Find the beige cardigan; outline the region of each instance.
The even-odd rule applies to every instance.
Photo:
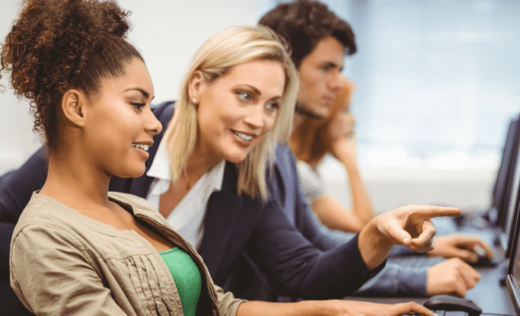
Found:
[[[30,311],[39,315],[183,315],[179,295],[173,279],[163,260],[150,243],[133,231],[122,231],[84,216],[54,199],[33,192],[31,200],[23,212],[13,233],[10,262],[11,272],[11,285],[19,298]],[[157,230],[165,238],[191,255],[201,271],[203,280],[206,285],[201,293],[198,310],[205,306],[208,314],[212,311],[214,315],[235,315],[238,307],[243,301],[236,299],[229,292],[225,294],[221,288],[213,284],[208,271],[193,247],[171,228],[162,216],[143,199],[127,194],[110,192],[110,199],[127,206],[133,211],[135,217],[145,221]]]

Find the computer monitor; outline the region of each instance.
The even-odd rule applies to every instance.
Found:
[[[518,219],[514,224],[512,243],[511,254],[509,261],[508,273],[506,279],[506,285],[515,309],[517,314],[520,315],[520,289],[519,285],[520,281],[520,244],[519,239],[520,235],[519,230]]]
[[[518,216],[518,208],[520,200],[520,196],[519,192],[520,188],[520,146],[518,146],[519,140],[516,140],[517,146],[515,154],[513,157],[515,159],[512,164],[512,169],[510,169],[512,180],[510,184],[510,189],[508,203],[507,208],[504,208],[505,212],[505,224],[500,226],[503,235],[506,239],[503,243],[504,249],[506,249],[505,257],[509,258],[511,254],[512,248],[514,229],[515,224]],[[517,119],[517,125],[519,121]]]
[[[511,215],[515,209],[511,210],[512,205],[510,204],[516,202],[516,187],[518,179],[515,180],[517,165],[520,157],[519,151],[520,135],[520,116],[511,122],[505,145],[497,179],[496,187],[493,198],[493,205],[497,210],[497,218],[495,224],[505,235],[507,238],[511,220]],[[507,243],[503,245],[505,249],[507,247]]]
[[[504,194],[511,162],[511,157],[513,153],[513,144],[515,140],[517,120],[511,120],[508,128],[506,137],[503,149],[499,167],[493,188],[492,195],[491,207],[488,213],[490,222],[491,224],[496,225],[499,217],[497,213],[504,196]]]

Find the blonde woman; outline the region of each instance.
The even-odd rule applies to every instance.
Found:
[[[40,90],[33,90],[12,80],[16,89],[39,104],[45,101],[61,115],[57,125],[44,126],[45,136],[56,135],[60,141],[48,141],[49,155],[48,177],[45,162],[38,154],[6,179],[0,191],[1,203],[11,212],[28,201],[26,193],[42,188],[34,195],[40,204],[30,203],[15,230],[11,264],[12,284],[25,306],[38,314],[49,311],[56,314],[144,314],[144,309],[157,310],[159,314],[212,312],[216,315],[346,315],[350,313],[401,315],[409,312],[430,315],[434,313],[414,303],[387,305],[346,301],[310,301],[286,304],[239,301],[213,285],[212,281],[238,293],[246,288],[250,271],[241,270],[245,254],[287,289],[306,297],[323,298],[341,297],[352,291],[380,269],[392,244],[403,243],[421,252],[431,247],[434,231],[429,219],[433,216],[458,214],[456,208],[408,207],[391,212],[359,235],[361,250],[355,242],[327,253],[312,247],[290,223],[277,203],[269,198],[264,179],[266,165],[271,166],[275,141],[289,137],[298,83],[296,71],[283,45],[272,31],[263,27],[234,27],[218,33],[202,46],[194,57],[181,87],[178,105],[175,110],[171,101],[157,107],[154,113],[167,129],[163,136],[161,129],[149,112],[153,89],[146,68],[140,59],[130,58],[121,71],[96,72],[103,97],[114,89],[136,93],[135,99],[121,98],[123,104],[134,109],[132,115],[105,114],[104,107],[89,106],[89,97],[75,87],[74,75],[61,78],[72,90],[54,91],[47,97],[39,97]],[[32,234],[25,234],[41,204],[54,206],[43,228],[39,226]],[[90,239],[84,243],[84,229],[100,226],[109,231],[99,244]],[[192,266],[189,278],[178,282],[174,275],[178,267]],[[52,73],[50,69],[32,80],[44,83]],[[38,23],[38,10],[26,10],[34,15],[23,23]],[[58,241],[44,228],[60,223],[56,229]],[[188,263],[168,266],[167,260],[178,260],[180,255]],[[148,202],[128,194],[106,193],[107,188],[113,191],[127,192],[146,198]],[[5,60],[2,65],[4,69],[24,64]],[[14,58],[28,57],[24,54],[10,55],[9,49],[1,53]],[[83,62],[82,67],[104,67],[97,63]],[[112,261],[108,258],[114,251],[124,257]],[[37,258],[47,258],[42,265],[32,266]],[[92,198],[97,196],[103,207],[97,207]],[[59,297],[59,302],[49,302],[45,297]],[[330,288],[323,292],[322,283],[328,283]],[[81,32],[79,28],[68,28],[68,32]],[[130,80],[120,73],[135,74]],[[91,112],[92,121],[82,119]],[[92,136],[79,140],[83,132]],[[113,269],[104,262],[119,265]],[[194,248],[198,250],[206,266],[202,262]],[[70,10],[66,5],[56,10]],[[62,228],[73,231],[61,234]],[[187,274],[180,270],[181,280]],[[57,7],[43,5],[40,9]],[[26,72],[12,72],[19,76]],[[74,68],[60,67],[64,71]]]

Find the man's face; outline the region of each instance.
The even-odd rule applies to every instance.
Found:
[[[335,37],[329,36],[321,39],[311,53],[303,58],[299,68],[300,80],[300,86],[297,104],[297,109],[300,113],[317,118],[325,118],[336,96],[336,93],[343,87],[343,81],[341,76],[341,72],[343,68],[345,55],[344,52],[345,47]]]

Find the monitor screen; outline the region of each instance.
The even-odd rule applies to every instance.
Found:
[[[520,314],[520,290],[519,286],[520,280],[520,249],[519,235],[520,237],[518,221],[516,219],[515,223],[512,236],[511,250],[511,254],[509,262],[507,280],[506,284],[517,313]]]
[[[515,205],[517,197],[517,193],[520,181],[520,164],[518,161],[520,158],[519,152],[520,148],[519,144],[520,138],[520,121],[518,117],[512,123],[511,129],[512,127],[511,136],[509,132],[506,142],[502,164],[507,164],[507,168],[505,168],[505,181],[498,185],[503,185],[502,199],[499,202],[497,207],[499,212],[497,222],[498,226],[505,232],[505,236],[509,237],[512,218],[511,214],[513,214],[515,209]],[[503,170],[499,170],[501,173]]]
[[[512,239],[513,229],[513,222],[516,218],[516,214],[515,210],[518,210],[518,191],[520,188],[520,164],[517,160],[516,166],[514,172],[514,179],[512,185],[511,196],[508,207],[507,212],[506,219],[505,234],[508,238],[507,257],[509,257],[511,250]]]

